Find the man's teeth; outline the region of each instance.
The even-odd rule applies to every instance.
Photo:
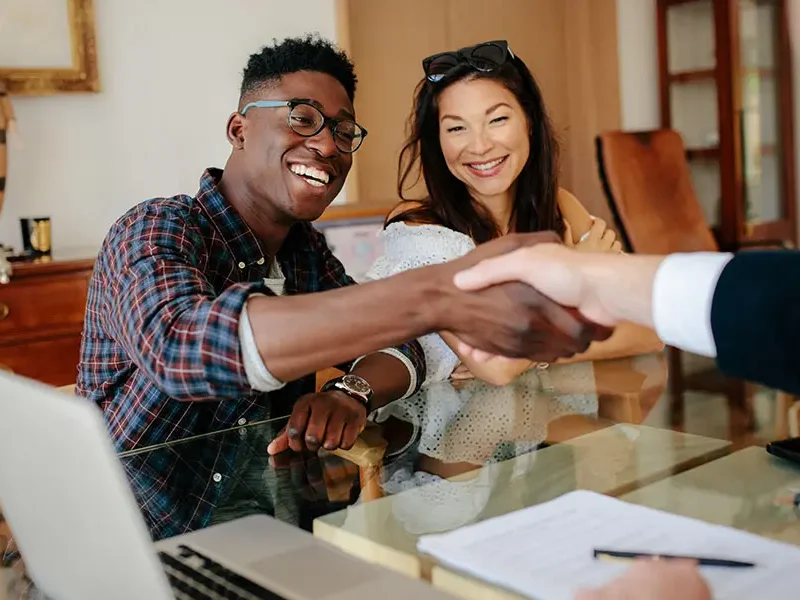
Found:
[[[470,167],[479,170],[488,170],[500,164],[505,158],[503,157],[486,163],[470,163]]]
[[[329,174],[321,170],[314,167],[300,164],[290,164],[290,170],[294,173],[300,176],[303,176],[310,185],[317,187],[323,186],[329,182]]]

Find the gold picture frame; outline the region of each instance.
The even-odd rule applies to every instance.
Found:
[[[19,67],[5,67],[0,59],[0,80],[5,80],[9,94],[44,95],[68,92],[100,92],[95,33],[95,22],[93,0],[62,0],[66,5],[71,62],[70,67]],[[4,9],[0,6],[0,20]]]

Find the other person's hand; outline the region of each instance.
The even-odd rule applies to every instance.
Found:
[[[301,396],[295,404],[287,425],[269,445],[267,451],[271,456],[290,449],[296,452],[309,451],[315,452],[321,448],[331,451],[341,448],[350,450],[366,425],[367,409],[363,403],[337,389]]]
[[[493,354],[513,358],[526,358],[540,362],[551,362],[586,351],[591,342],[607,339],[612,333],[611,329],[591,321],[574,309],[565,307],[515,277],[497,278],[483,285],[462,285],[469,293],[445,293],[441,320],[443,330],[450,331],[468,346]],[[480,264],[477,271],[485,274],[484,264],[501,264],[512,256],[542,244],[561,244],[558,236],[552,232],[507,235],[482,245],[461,259],[438,266],[452,282],[457,273]]]
[[[522,283],[535,288],[553,301],[564,306],[576,307],[583,316],[592,322],[612,326],[616,324],[615,320],[603,305],[602,299],[596,295],[582,268],[585,256],[559,244],[544,244],[534,247],[525,247],[504,255],[488,259],[457,275],[455,279],[456,285],[465,290],[475,290],[490,289],[500,283],[514,281]]]
[[[583,590],[577,594],[575,600],[712,600],[711,591],[693,561],[663,560],[643,560],[638,562],[623,575],[601,588],[589,590]]]

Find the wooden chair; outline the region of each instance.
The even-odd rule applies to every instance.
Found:
[[[777,398],[776,431],[776,439],[784,439],[790,437],[800,437],[800,399],[785,393],[779,392]]]
[[[653,131],[631,132],[612,131],[603,133],[596,138],[597,159],[601,180],[624,245],[632,252],[661,255],[678,252],[719,251],[694,189],[681,135],[673,130],[664,129]],[[673,426],[683,426],[683,395],[685,390],[699,390],[727,395],[731,411],[731,421],[737,415],[743,415],[745,429],[752,430],[754,426],[751,386],[744,382],[725,378],[716,370],[687,375],[684,371],[680,350],[669,347],[671,416]]]

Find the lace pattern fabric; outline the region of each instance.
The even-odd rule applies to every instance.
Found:
[[[409,226],[403,223],[392,223],[381,232],[384,245],[384,254],[376,260],[366,275],[367,280],[375,280],[384,278],[413,269],[436,264],[441,264],[464,256],[476,247],[474,241],[468,236],[442,226],[432,225]],[[427,371],[425,384],[446,380],[460,362],[457,356],[437,333],[433,333],[423,336],[418,340],[425,354]]]
[[[380,423],[391,417],[411,423],[415,430],[408,445],[385,469],[384,491],[393,497],[392,512],[407,531],[413,534],[447,531],[473,521],[480,515],[491,497],[498,471],[493,465],[516,457],[522,469],[529,470],[535,462],[537,449],[547,439],[548,424],[562,416],[572,414],[597,416],[598,408],[593,365],[589,363],[555,365],[546,370],[533,369],[520,376],[511,385],[499,387],[475,380],[457,389],[448,381],[431,384],[409,398],[391,403],[377,412],[373,418]],[[446,478],[419,467],[423,455],[448,464],[474,464],[481,469],[455,478]]]
[[[407,399],[393,402],[375,412],[373,419],[380,423],[391,417],[411,423],[414,428],[413,438],[420,438],[416,445],[421,454],[447,462],[469,462],[477,464],[502,461],[535,449],[546,439],[548,423],[560,417],[569,414],[597,415],[598,407],[593,365],[589,362],[564,365],[551,365],[547,370],[531,369],[506,386],[498,387],[479,380],[471,380],[458,389],[448,381],[429,384]]]

